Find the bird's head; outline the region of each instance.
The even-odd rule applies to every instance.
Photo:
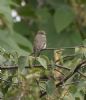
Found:
[[[45,31],[38,31],[37,34],[46,35]]]

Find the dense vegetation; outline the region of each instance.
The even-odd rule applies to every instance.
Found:
[[[86,0],[0,0],[0,100],[86,100],[86,8],[85,10],[86,4]],[[33,42],[35,34],[38,30],[44,30],[47,34],[47,48],[44,50],[42,50],[40,56],[36,58],[36,64],[34,64],[34,60],[35,58],[32,54],[31,56],[33,46]]]

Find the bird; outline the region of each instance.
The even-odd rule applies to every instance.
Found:
[[[47,42],[46,36],[46,32],[44,31],[38,31],[34,39],[33,52],[36,57],[40,55],[40,51],[46,48]]]

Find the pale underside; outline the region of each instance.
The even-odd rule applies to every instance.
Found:
[[[39,51],[46,48],[46,35],[38,34],[37,34],[34,41],[34,48],[33,48],[35,53],[37,52],[41,52]]]

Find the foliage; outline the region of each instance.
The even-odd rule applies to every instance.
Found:
[[[86,46],[85,48],[86,42],[86,15],[86,11],[85,7],[86,5],[86,1],[84,0],[0,0],[0,99],[9,100],[64,100],[85,100],[86,96],[86,63],[85,58],[86,60]],[[47,34],[47,47],[51,47],[51,49],[47,49],[42,51],[40,56],[36,58],[34,56],[30,55],[32,51],[33,37],[34,39],[35,33],[39,30],[44,30]],[[13,10],[15,10],[17,14],[16,16],[12,17],[12,14],[11,16]],[[17,21],[17,18],[20,18],[20,21]],[[35,58],[36,59],[36,63],[34,65],[34,63]],[[78,46],[81,45],[83,46]]]
[[[34,62],[33,62],[35,58],[32,56],[19,56],[17,52],[12,52],[14,53],[7,52],[3,49],[0,50],[1,53],[0,58],[1,59],[0,62],[1,66],[0,67],[1,71],[0,72],[0,94],[1,92],[0,97],[3,98],[5,99],[3,100],[10,100],[14,99],[19,100],[29,100],[27,99],[34,100],[49,100],[47,99],[53,100],[51,99],[60,100],[69,100],[69,98],[72,100],[77,100],[77,98],[81,100],[82,100],[85,98],[86,90],[86,68],[86,63],[85,56],[86,48],[84,47],[77,47],[72,49],[76,50],[75,51],[74,55],[68,55],[62,54],[62,55],[57,57],[57,58],[60,57],[59,60],[61,60],[57,63],[55,63],[55,61],[50,62],[48,58],[44,56],[37,57],[37,59],[35,64],[34,66]],[[64,51],[66,50],[65,48]],[[62,64],[57,64],[60,63]]]

